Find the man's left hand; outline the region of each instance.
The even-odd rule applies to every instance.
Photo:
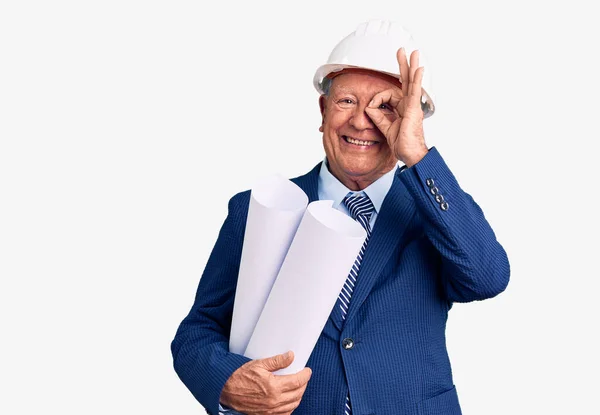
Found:
[[[424,68],[419,66],[419,52],[416,50],[411,53],[409,67],[404,48],[400,48],[397,53],[397,58],[400,70],[402,88],[401,93],[396,89],[389,89],[376,94],[365,110],[367,114],[387,139],[389,145],[397,159],[401,161],[410,167],[420,161],[428,151],[424,138],[423,125],[424,115],[421,106],[421,86]],[[382,110],[386,109],[387,104],[388,112]]]

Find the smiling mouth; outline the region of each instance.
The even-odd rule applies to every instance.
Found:
[[[371,146],[376,144],[379,142],[373,141],[365,141],[356,139],[349,136],[344,135],[340,136],[347,142],[354,145],[361,146]]]

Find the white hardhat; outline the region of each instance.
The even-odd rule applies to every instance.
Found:
[[[324,94],[323,85],[323,79],[332,73],[340,71],[346,68],[362,68],[387,74],[400,79],[400,74],[396,54],[399,47],[404,47],[407,58],[417,47],[411,35],[397,23],[383,20],[372,20],[359,25],[356,30],[339,42],[332,51],[326,64],[319,67],[314,76],[313,82],[315,87],[320,94]],[[422,97],[421,102],[425,117],[431,116],[435,110],[431,84],[431,71],[427,67],[422,80]],[[419,66],[427,66],[423,53],[419,50]]]

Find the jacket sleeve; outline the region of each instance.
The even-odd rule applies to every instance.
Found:
[[[212,414],[219,414],[219,400],[223,387],[231,374],[250,359],[241,355],[229,352],[229,339],[234,300],[249,200],[249,191],[234,196],[229,202],[228,213],[217,240],[198,285],[194,303],[189,313],[181,323],[171,344],[171,348],[175,370],[182,381],[200,403]]]
[[[460,188],[454,176],[434,146],[423,159],[400,174],[400,178],[406,186],[414,199],[425,222],[425,231],[428,238],[440,254],[442,261],[442,280],[448,300],[452,302],[466,302],[494,297],[506,289],[509,279],[510,269],[506,252],[496,239],[495,234],[486,220],[482,211],[472,198]]]

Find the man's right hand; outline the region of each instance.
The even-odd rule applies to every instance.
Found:
[[[225,384],[220,397],[221,403],[247,415],[291,414],[299,405],[312,373],[311,369],[306,367],[296,374],[284,375],[275,375],[271,372],[290,366],[294,359],[294,352],[290,351],[286,353],[262,359],[253,360],[244,364],[234,372]]]

